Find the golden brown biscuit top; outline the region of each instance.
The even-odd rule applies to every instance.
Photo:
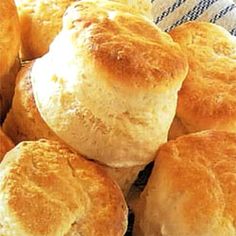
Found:
[[[12,147],[13,149],[14,145],[13,143],[6,135],[2,130],[1,126],[0,129],[0,163],[7,151],[8,152]]]
[[[0,167],[1,174],[0,193],[1,209],[0,216],[1,220],[0,231],[1,233],[1,227],[9,233],[5,235],[67,235],[74,235],[73,232],[83,235],[101,235],[107,231],[109,235],[123,235],[126,227],[126,217],[127,211],[124,199],[117,185],[112,182],[97,165],[82,158],[57,142],[42,140],[34,142],[23,142],[10,152],[6,156]],[[10,223],[5,219],[10,217]]]
[[[2,76],[9,71],[11,67],[14,63],[18,53],[20,44],[20,31],[19,22],[17,14],[16,7],[13,0],[1,0],[0,3],[0,37],[0,77]]]
[[[21,25],[21,34],[22,40],[21,51],[21,55],[24,59],[28,59],[37,58],[45,54],[48,50],[51,43],[55,37],[60,31],[62,26],[62,18],[64,13],[67,8],[71,3],[75,2],[75,0],[15,0],[16,3]],[[150,18],[152,18],[151,9],[151,2],[148,0],[113,0],[129,5],[133,8]]]
[[[174,40],[179,43],[184,52],[187,55],[189,63],[189,72],[187,77],[183,84],[183,86],[179,93],[179,98],[177,112],[178,116],[186,119],[186,122],[191,119],[198,123],[201,120],[206,123],[219,122],[228,122],[229,120],[236,119],[236,37],[230,35],[227,31],[220,27],[209,23],[199,22],[190,22],[176,28],[170,33]]]
[[[154,191],[156,183],[161,183],[162,189],[160,189],[159,199],[167,203],[159,207],[160,213],[163,214],[164,221],[172,219],[171,223],[175,222],[174,226],[167,230],[179,230],[186,233],[184,235],[234,235],[232,234],[226,234],[233,228],[236,230],[234,223],[236,219],[236,135],[231,133],[216,131],[204,131],[204,132],[183,136],[162,146],[159,150],[152,176],[150,182],[149,190]],[[164,214],[163,209],[167,210]],[[212,233],[217,231],[217,234]]]
[[[64,32],[70,31],[73,36],[71,40],[74,48],[78,50],[78,48],[82,47],[77,56],[83,57],[83,59],[93,66],[95,70],[101,71],[101,78],[108,78],[107,81],[117,82],[132,88],[143,87],[154,88],[160,85],[165,85],[174,84],[182,82],[186,74],[187,68],[187,63],[184,55],[177,44],[173,42],[170,36],[159,29],[150,21],[135,10],[117,2],[95,0],[97,1],[83,0],[72,5],[66,12],[64,16],[64,24],[63,28]]]

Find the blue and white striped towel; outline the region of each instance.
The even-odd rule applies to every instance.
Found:
[[[232,34],[236,36],[236,3],[232,0],[152,0],[154,21],[162,30],[169,31],[179,25],[185,22],[193,20],[202,21],[208,21],[222,26],[228,30]]]

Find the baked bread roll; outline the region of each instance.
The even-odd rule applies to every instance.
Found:
[[[162,146],[159,150],[151,176],[135,210],[135,231],[134,235],[143,236],[165,235],[172,236],[220,236],[224,235],[231,236],[235,236],[236,228],[235,221],[236,223],[236,134],[219,131],[204,131],[199,133],[183,136]]]
[[[16,10],[16,7],[13,0],[5,0],[0,2],[0,13],[1,11],[0,18],[0,58],[0,122],[3,120],[10,106],[12,97],[14,92],[15,77],[19,68],[19,61],[17,58],[19,50],[20,42],[20,38],[19,21]]]
[[[36,106],[33,94],[30,74],[33,62],[24,64],[21,70],[18,74],[16,84],[14,97],[12,107],[9,112],[4,122],[3,127],[4,130],[12,139],[16,143],[27,140],[38,140],[43,138],[56,141],[63,142],[47,125],[42,118]],[[130,187],[130,184],[134,182],[137,174],[142,167],[143,166],[135,166],[131,168],[114,168],[104,165],[100,164],[101,168],[105,170],[110,177],[116,181],[121,188],[124,193],[127,194]]]
[[[124,235],[127,225],[127,207],[121,192],[115,183],[111,181],[103,171],[95,164],[84,159],[57,142],[43,140],[33,142],[23,142],[18,145],[12,150],[8,152],[0,166],[0,173],[1,177],[0,188],[0,218],[1,222],[0,227],[0,234],[6,236],[73,236],[71,235],[96,236],[108,235],[115,236],[120,236]]]
[[[4,156],[8,151],[14,147],[14,144],[13,143],[6,135],[2,130],[1,126],[0,129],[0,162],[1,162]]]
[[[47,0],[49,1],[41,0],[15,0],[20,18],[22,43],[21,48],[21,57],[24,59],[32,59],[37,58],[43,55],[48,51],[50,43],[52,42],[56,35],[60,32],[62,24],[62,18],[64,13],[67,8],[71,3],[75,2],[75,0]],[[142,1],[138,0],[113,0],[115,1],[130,5],[137,11],[140,11],[151,18],[151,3],[147,0]]]
[[[177,109],[177,117],[179,121],[178,125],[173,125],[174,127],[170,131],[170,138],[173,138],[176,126],[180,128],[181,126],[189,133],[208,129],[223,130],[223,131],[236,132],[236,45],[236,37],[232,36],[224,29],[216,25],[204,22],[189,22],[178,27],[169,33],[177,43],[178,42],[188,57],[189,65],[189,73],[179,93]]]
[[[129,167],[146,164],[154,158],[158,146],[166,141],[167,133],[175,113],[177,97],[177,93],[187,73],[187,60],[177,44],[173,42],[169,35],[161,31],[150,21],[145,17],[141,16],[120,8],[120,4],[110,1],[95,1],[83,0],[77,2],[69,8],[64,17],[63,29],[50,46],[50,52],[35,62],[32,68],[31,77],[35,101],[40,114],[49,127],[62,139],[69,145],[84,155],[112,167]]]
[[[4,130],[18,142],[25,139],[37,139],[42,137],[52,139],[59,138],[78,152],[89,158],[101,163],[109,174],[116,180],[125,192],[135,179],[138,173],[148,162],[154,158],[157,147],[167,139],[167,133],[175,112],[177,96],[177,92],[187,72],[187,62],[178,45],[173,42],[169,36],[158,29],[145,17],[138,14],[134,14],[134,10],[119,3],[99,1],[79,1],[72,6],[65,15],[63,30],[52,44],[49,53],[34,63],[32,70],[19,76],[12,109],[4,124]],[[34,83],[33,96],[28,92],[29,78],[28,74]],[[52,109],[53,115],[49,113],[47,109]],[[50,137],[48,127],[52,131]],[[112,37],[117,31],[115,39]],[[145,54],[145,59],[141,58]],[[44,94],[42,99],[42,89]]]

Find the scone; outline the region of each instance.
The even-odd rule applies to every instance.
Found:
[[[159,150],[151,176],[135,210],[135,229],[134,236],[236,236],[236,230],[236,134],[222,131],[204,131],[197,133],[183,136],[162,146]]]
[[[64,13],[67,8],[71,3],[75,2],[75,0],[47,0],[49,1],[41,0],[15,0],[17,7],[20,19],[22,44],[21,45],[21,57],[28,60],[37,58],[45,54],[48,50],[50,44],[61,29],[62,25],[62,18]],[[138,0],[113,0],[115,1],[130,5],[136,10],[146,15],[151,18],[151,3],[147,0],[142,1]]]
[[[216,25],[204,22],[190,22],[175,28],[170,34],[175,41],[180,44],[182,49],[188,57],[189,65],[189,72],[178,95],[177,116],[176,120],[179,124],[173,124],[169,136],[171,139],[176,137],[176,128],[188,133],[210,129],[220,130],[232,132],[236,132],[236,45],[236,37],[232,36],[224,29]]]
[[[187,61],[179,46],[165,33],[161,31],[150,21],[144,16],[134,13],[133,9],[119,3],[108,1],[78,1],[65,12],[63,29],[50,46],[50,52],[35,62],[30,73],[35,103],[41,117],[54,134],[75,150],[88,158],[96,161],[111,169],[115,169],[114,176],[127,186],[131,184],[141,169],[154,158],[158,146],[167,140],[167,133],[175,113],[177,98],[177,93],[187,73]],[[10,114],[3,126],[8,133],[6,126],[11,127]],[[17,116],[17,106],[13,105],[12,116]],[[17,98],[17,91],[14,100],[21,102],[21,98]],[[25,91],[20,89],[23,100]],[[18,118],[30,116],[26,115],[21,114]],[[23,125],[17,132],[23,132]]]
[[[8,152],[0,166],[0,230],[0,235],[9,236],[73,236],[77,235],[90,236],[123,236],[126,230],[127,224],[127,208],[122,194],[118,186],[108,178],[106,174],[95,164],[86,160],[57,142],[44,140],[33,142],[23,142],[18,145],[12,150]]]
[[[15,5],[13,0],[5,0],[0,2],[0,46],[0,123],[2,122],[11,104],[11,102],[14,91],[15,78],[20,66],[18,58],[18,54],[20,45],[20,34],[19,21]]]
[[[13,143],[7,135],[3,132],[1,126],[0,128],[0,162],[1,162],[5,154],[14,147],[14,144]]]
[[[113,167],[130,167],[136,165],[144,165],[153,159],[159,145],[167,140],[167,133],[175,112],[177,97],[177,92],[180,88],[187,72],[187,60],[177,44],[172,41],[171,37],[157,28],[152,22],[141,16],[119,8],[119,4],[113,2],[81,0],[77,2],[69,8],[65,15],[63,29],[51,45],[49,53],[35,62],[32,68],[31,77],[36,105],[42,117],[50,128],[62,139],[76,150],[93,159]]]

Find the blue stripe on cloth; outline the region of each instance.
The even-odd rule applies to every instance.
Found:
[[[202,0],[191,10],[188,13],[178,20],[172,25],[165,30],[167,32],[179,25],[188,21],[196,20],[200,15],[204,13],[205,9],[206,10],[212,5],[219,0],[213,0],[205,1],[207,0]]]
[[[177,0],[173,5],[169,7],[164,11],[157,17],[156,18],[155,23],[157,24],[161,21],[171,13],[173,12],[184,3],[187,1],[185,0]]]
[[[234,28],[229,32],[233,35],[236,36],[236,28]]]
[[[212,23],[214,23],[222,17],[224,16],[229,12],[236,8],[236,5],[234,4],[230,4],[232,5],[229,5],[223,9],[213,17],[210,21]]]

